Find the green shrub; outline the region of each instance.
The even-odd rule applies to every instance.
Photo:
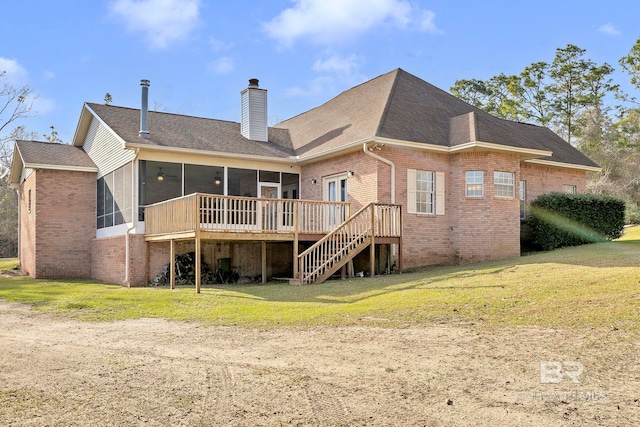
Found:
[[[531,241],[534,247],[545,250],[615,239],[621,237],[625,221],[625,202],[612,197],[581,194],[549,193],[540,196],[531,202],[529,225],[531,229]]]
[[[640,224],[640,207],[636,204],[628,203],[627,205],[625,222],[627,223],[625,224]]]

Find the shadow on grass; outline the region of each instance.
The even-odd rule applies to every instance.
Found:
[[[598,268],[621,267],[638,267],[638,258],[640,254],[640,241],[636,240],[597,243],[533,254],[527,256],[497,261],[482,262],[464,265],[430,267],[408,273],[370,278],[352,278],[345,280],[331,280],[319,285],[296,286],[271,282],[265,285],[252,285],[202,286],[203,290],[207,289],[224,291],[226,297],[282,302],[337,303],[352,303],[379,296],[418,289],[435,291],[471,291],[484,288],[491,289],[506,288],[508,284],[467,285],[451,286],[452,281],[474,278],[491,284],[495,279],[491,277],[513,270],[520,266],[540,264],[562,264]],[[442,282],[447,282],[447,286],[437,286]]]
[[[203,292],[212,291],[223,291],[226,298],[237,298],[275,302],[289,302],[347,304],[366,300],[370,298],[418,289],[431,290],[435,292],[448,291],[469,291],[482,288],[504,288],[504,285],[450,286],[437,286],[441,282],[448,282],[452,280],[496,274],[508,269],[510,267],[498,268],[493,268],[486,271],[471,269],[459,270],[460,266],[426,268],[425,269],[410,273],[382,276],[378,276],[374,278],[352,278],[344,280],[334,279],[319,285],[295,286],[272,282],[262,285],[245,286],[229,285],[222,286],[212,285],[200,287]]]
[[[346,280],[332,280],[320,285],[296,286],[273,282],[263,285],[202,285],[202,294],[211,299],[218,297],[270,302],[283,302],[341,304],[348,304],[382,296],[392,298],[394,294],[416,290],[431,292],[437,297],[443,292],[470,292],[479,289],[498,289],[511,287],[505,282],[504,274],[516,270],[519,266],[553,264],[584,266],[598,268],[621,267],[637,267],[640,253],[640,240],[628,240],[593,244],[541,253],[507,260],[485,262],[463,265],[431,267],[408,273],[370,278],[353,278]],[[177,286],[177,292],[172,294],[168,287],[131,289],[84,280],[38,280],[27,277],[11,278],[0,278],[0,299],[25,302],[36,305],[59,298],[63,298],[69,293],[69,287],[78,287],[73,291],[90,300],[92,293],[118,291],[113,295],[102,295],[98,298],[115,300],[133,297],[141,299],[165,299],[168,305],[185,297],[185,292],[195,292],[194,285]],[[167,293],[167,295],[154,294],[156,292]]]

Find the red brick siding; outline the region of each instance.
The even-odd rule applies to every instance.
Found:
[[[575,185],[578,193],[584,193],[586,190],[586,172],[572,169],[546,166],[528,163],[522,163],[521,168],[521,180],[525,180],[527,188],[526,201],[529,203],[540,195],[552,192],[561,192],[563,189],[563,185]]]
[[[518,256],[520,249],[518,184],[520,172],[520,161],[517,155],[498,153],[479,152],[454,154],[426,152],[388,145],[374,153],[394,163],[396,187],[395,202],[403,207],[403,268],[455,262],[470,262]],[[322,178],[350,170],[356,174],[348,182],[349,200],[355,209],[371,201],[391,203],[390,178],[390,166],[358,151],[342,156],[304,166],[302,170],[303,188],[302,197],[320,200],[322,196]],[[407,169],[443,172],[445,177],[445,215],[409,214],[407,208]],[[515,173],[515,198],[494,198],[493,184],[494,171]],[[465,173],[472,170],[484,171],[484,196],[480,198],[466,198],[465,193]],[[317,184],[311,184],[311,179],[317,179]]]
[[[130,255],[129,272],[130,274],[128,283],[125,282],[126,278],[126,254],[125,250],[126,246],[126,235],[95,239],[92,242],[92,277],[105,282],[129,286],[144,286],[148,283],[146,277],[147,271],[146,248],[147,244],[143,235],[137,234],[131,234],[129,237]]]
[[[21,236],[21,261],[24,271],[36,278],[89,278],[91,274],[91,239],[95,236],[96,206],[96,173],[48,170],[36,170],[22,185],[21,206],[22,211]],[[32,213],[28,212],[28,195],[31,189]]]
[[[407,169],[413,169],[445,173],[445,190],[450,187],[448,172],[450,168],[447,154],[417,151],[398,147],[386,146],[381,150],[375,153],[395,163],[396,192],[394,201],[402,206],[403,238],[402,244],[403,268],[411,268],[421,266],[447,263],[451,262],[452,254],[452,248],[450,236],[450,220],[453,209],[447,193],[445,197],[445,215],[423,214],[409,214],[407,206]],[[378,189],[382,200],[388,193],[390,198],[390,182],[378,181]],[[380,169],[390,170],[390,166],[378,161]]]
[[[130,276],[128,286],[144,286],[148,283],[147,274],[147,247],[148,243],[144,240],[144,235],[138,234],[131,234],[129,238],[130,250],[130,261],[129,270]]]
[[[20,238],[19,259],[21,268],[24,273],[29,275],[35,277],[36,273],[36,209],[29,211],[28,200],[30,191],[32,208],[36,206],[36,182],[37,178],[36,173],[32,173],[24,182],[21,186],[20,193]]]
[[[479,152],[453,154],[451,158],[452,169],[451,177],[452,185],[449,189],[453,202],[457,209],[452,218],[452,236],[456,250],[456,260],[463,263],[518,256],[520,249],[518,184],[519,176],[519,158],[515,155]],[[507,199],[494,197],[494,171],[515,173],[515,197]],[[484,195],[480,198],[465,197],[466,171],[484,171]]]
[[[301,176],[302,183],[301,198],[311,200],[323,200],[323,178],[334,175],[341,174],[353,171],[354,175],[347,180],[348,199],[354,212],[371,201],[377,201],[378,162],[361,151],[351,153],[303,166]],[[314,178],[316,183],[311,183]]]
[[[92,277],[103,282],[118,284],[122,285],[125,279],[125,236],[118,236],[96,239],[92,239]],[[143,262],[144,256],[144,252],[139,254],[139,258],[135,262]]]

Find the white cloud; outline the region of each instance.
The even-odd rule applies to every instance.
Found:
[[[269,36],[285,47],[291,47],[297,40],[307,38],[316,43],[328,45],[365,32],[381,24],[391,24],[400,29],[420,31],[435,33],[439,32],[434,23],[435,14],[427,9],[422,9],[404,0],[294,0],[294,5],[290,8],[284,10],[269,22],[263,24],[263,28]]]
[[[214,52],[218,52],[226,50],[230,50],[233,46],[233,43],[227,43],[219,40],[213,37],[210,37],[209,42]]]
[[[55,73],[49,70],[44,70],[43,73],[43,78],[46,80],[51,80],[55,78]]]
[[[323,53],[322,57],[316,60],[312,66],[312,70],[321,75],[315,78],[302,87],[298,86],[287,89],[284,93],[286,97],[299,97],[322,96],[328,93],[334,93],[338,91],[362,82],[366,80],[366,76],[360,73],[359,69],[363,62],[362,58],[357,55],[353,54],[343,57],[330,51]]]
[[[110,4],[110,12],[122,19],[126,25],[128,30],[135,33],[144,33],[151,47],[162,49],[168,47],[171,43],[185,39],[200,23],[199,14],[200,0],[116,0]]]
[[[341,74],[347,76],[352,76],[356,74],[361,62],[355,54],[352,54],[347,57],[341,57],[337,55],[331,55],[325,59],[320,59],[316,60],[312,67],[313,70],[317,72],[328,72]]]
[[[232,58],[225,56],[223,56],[209,63],[207,67],[208,71],[215,74],[225,74],[230,72],[234,70],[235,64]]]
[[[324,94],[326,91],[334,86],[334,79],[328,76],[323,76],[315,79],[308,83],[306,87],[300,87],[298,86],[286,89],[284,92],[284,96],[287,98],[303,97],[310,96],[315,96]]]
[[[598,28],[598,32],[608,35],[612,35],[614,36],[619,35],[622,33],[611,23],[606,23]]]
[[[429,10],[422,10],[422,15],[420,20],[418,24],[418,27],[420,31],[426,32],[434,34],[443,32],[439,29],[438,29],[434,22],[435,18],[435,13]]]
[[[4,77],[6,81],[16,86],[21,86],[27,83],[28,79],[28,73],[25,68],[20,65],[16,59],[12,59],[0,57],[0,73],[4,73]]]
[[[38,96],[33,98],[33,112],[37,115],[45,115],[55,110],[56,104],[54,100],[52,99],[40,96]]]

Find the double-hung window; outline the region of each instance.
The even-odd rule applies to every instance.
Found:
[[[407,169],[407,213],[444,215],[444,206],[445,202],[444,187],[444,173],[431,171]]]
[[[466,171],[465,193],[466,197],[483,197],[483,179],[484,175],[483,171]]]
[[[515,173],[504,172],[494,171],[494,197],[501,198],[515,198]]]
[[[430,171],[426,171],[416,170],[416,213],[424,213],[433,214],[434,212],[435,191],[434,178],[434,172]]]

